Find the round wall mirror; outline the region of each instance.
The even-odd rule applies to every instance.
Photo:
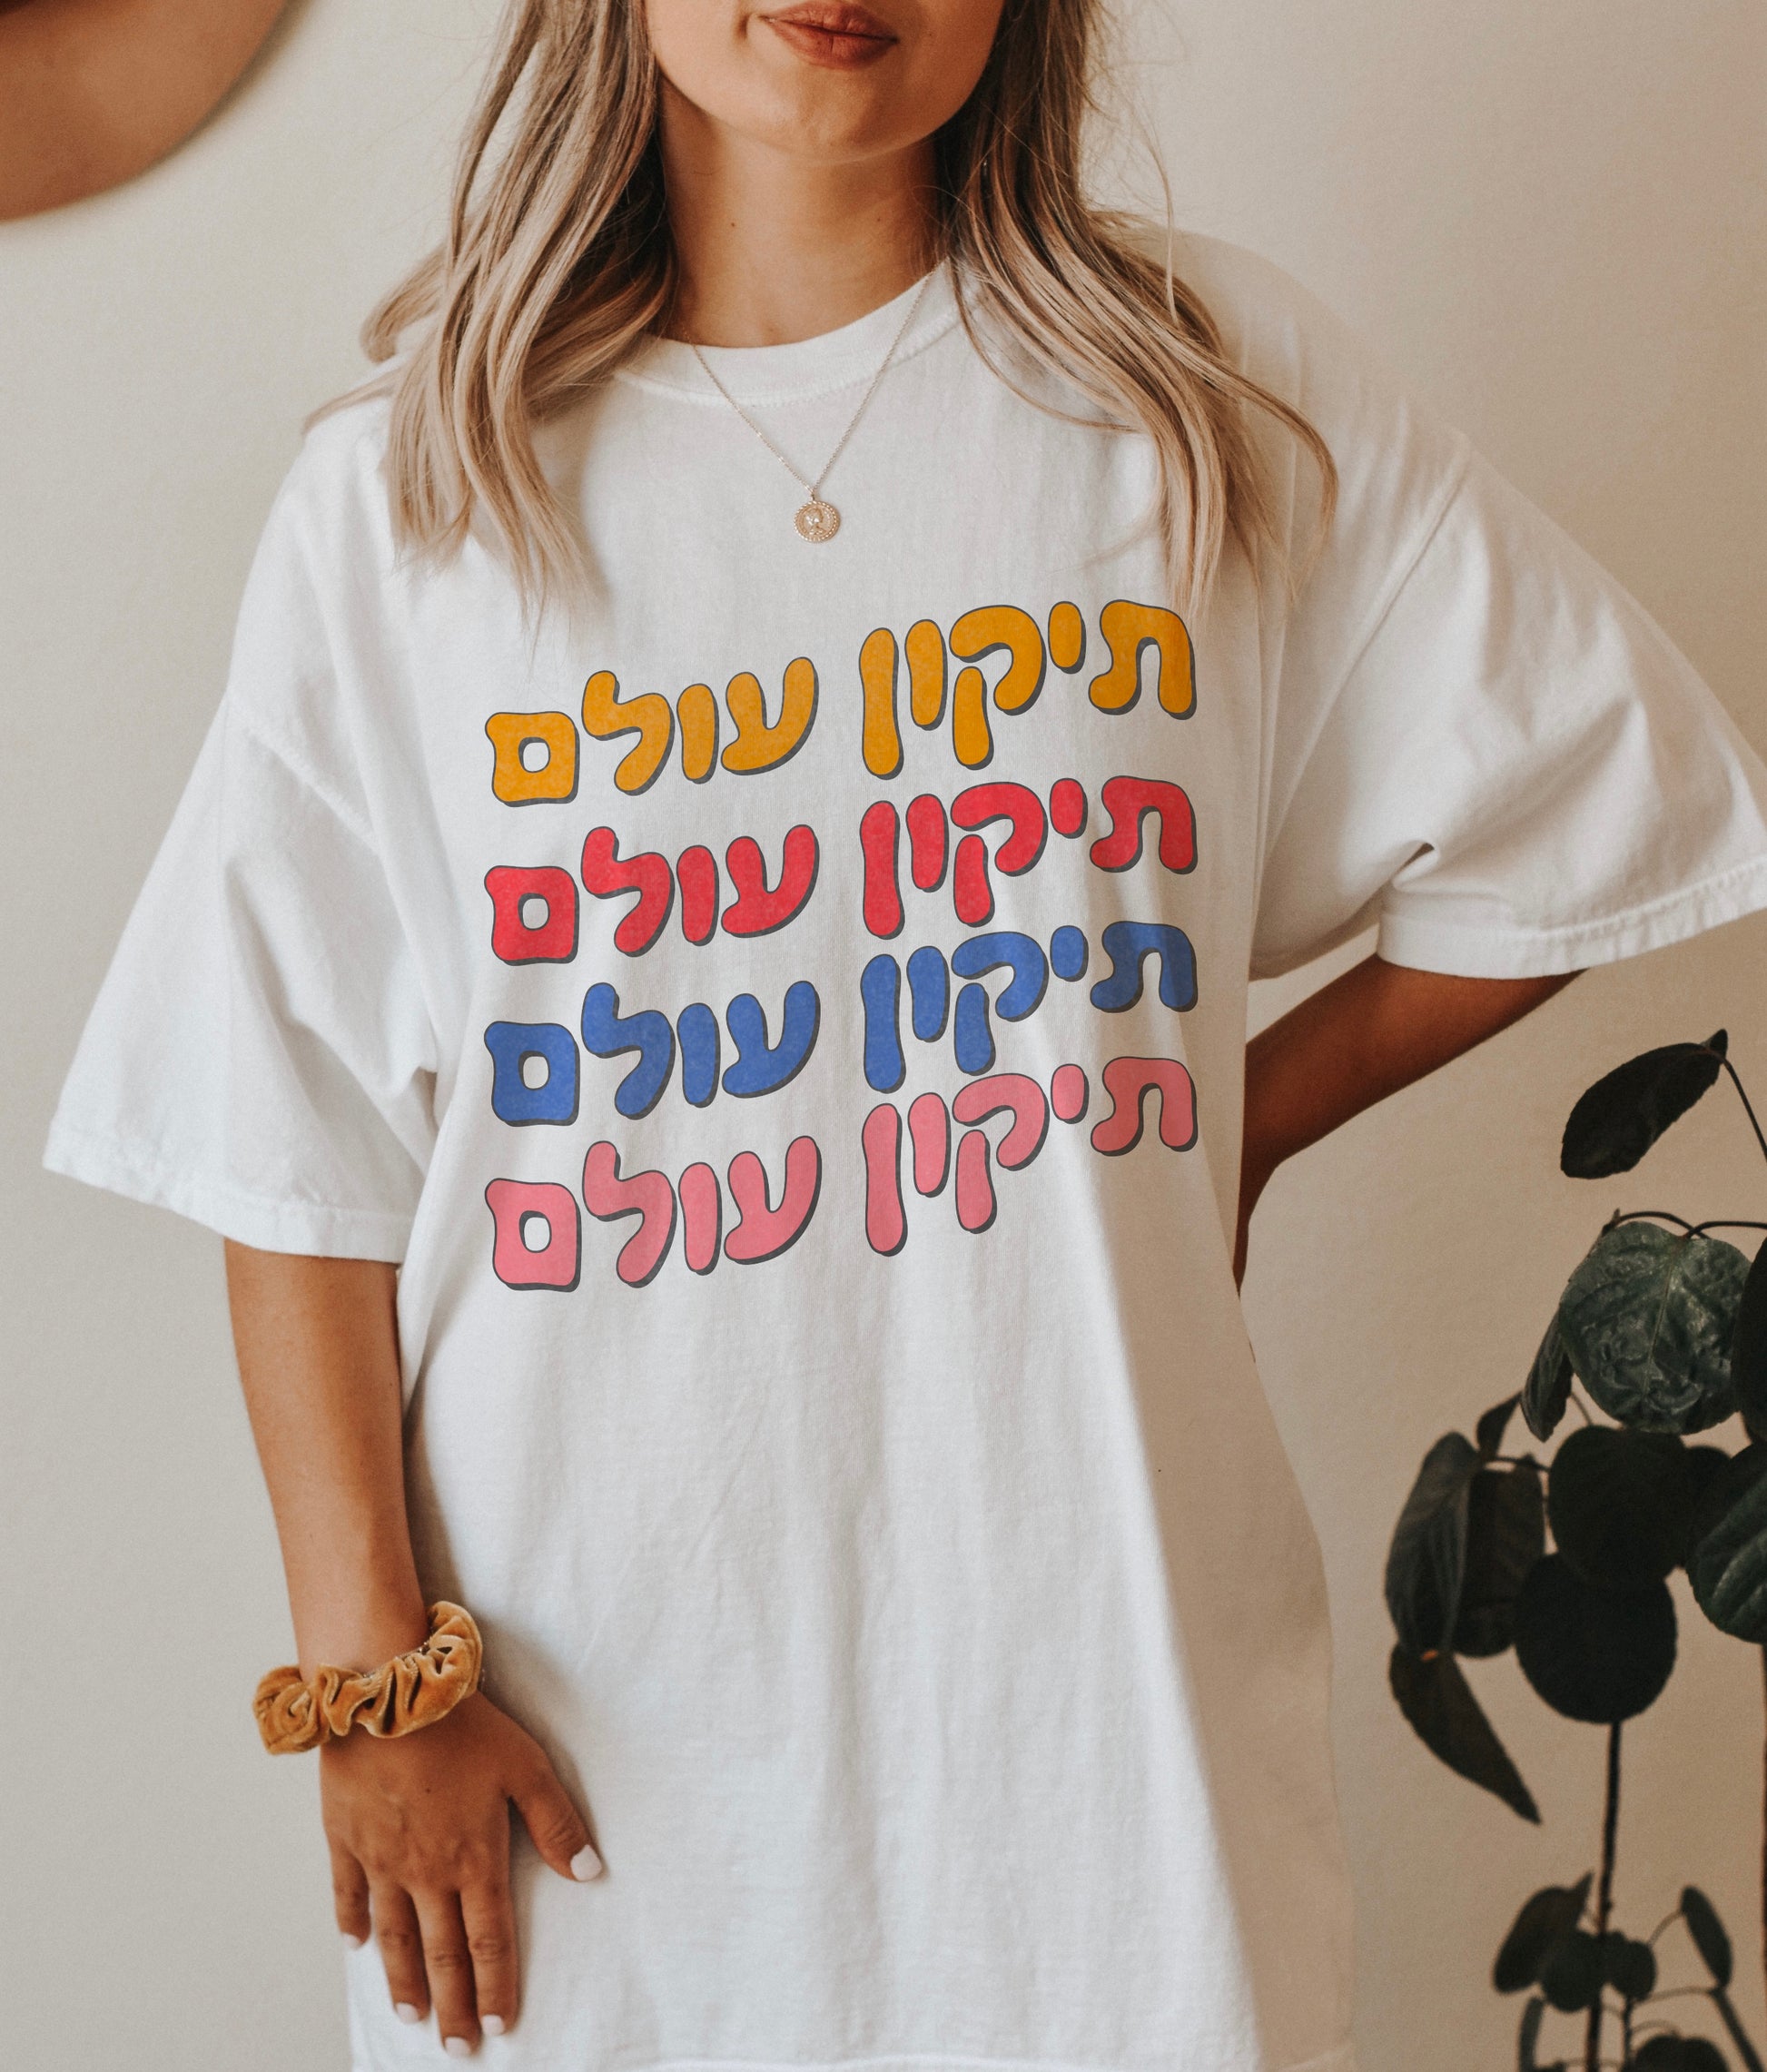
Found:
[[[0,221],[29,216],[102,192],[138,174],[187,140],[236,84],[287,5],[287,0],[0,0]]]

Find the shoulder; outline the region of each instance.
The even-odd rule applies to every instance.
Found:
[[[1207,308],[1229,347],[1280,349],[1316,331],[1347,340],[1347,330],[1322,300],[1278,264],[1247,246],[1138,215],[1116,217],[1112,226],[1120,240],[1158,268],[1169,265],[1177,282]]]
[[[1221,338],[1224,355],[1237,370],[1300,411],[1327,433],[1350,433],[1361,422],[1383,419],[1405,407],[1404,386],[1376,348],[1342,320],[1328,302],[1279,265],[1248,248],[1212,237],[1183,232],[1171,240],[1173,274],[1205,306]],[[1156,229],[1156,258],[1163,256],[1165,242]]]
[[[380,636],[399,573],[383,473],[389,410],[385,399],[371,396],[328,411],[311,424],[269,509],[240,605],[225,701],[236,749],[248,740],[298,773],[311,790],[335,791],[334,775],[350,767],[355,684],[383,681],[383,673],[358,666],[360,657],[385,645]]]
[[[385,469],[390,413],[390,397],[378,393],[344,400],[309,421],[300,449],[281,486],[271,518],[271,530],[285,530],[321,561],[330,560],[345,542],[358,551],[375,535],[390,537]]]
[[[1240,245],[1195,233],[1178,233],[1170,242],[1172,273],[1206,310],[1220,337],[1222,356],[1240,373],[1307,419],[1319,434],[1333,457],[1338,480],[1337,534],[1346,545],[1367,534],[1384,543],[1421,536],[1465,474],[1471,450],[1466,439],[1414,394],[1375,346],[1347,324],[1326,301],[1281,267]],[[1266,419],[1254,429],[1274,459],[1293,444]],[[1163,261],[1167,240],[1156,226],[1152,256]]]
[[[1175,231],[1169,241],[1162,227],[1142,220],[1133,225],[1134,242],[1157,264],[1170,263],[1174,279],[1206,310],[1219,336],[1223,356],[1234,369],[1309,419],[1337,452],[1340,443],[1351,458],[1362,441],[1415,436],[1433,422],[1377,346],[1345,321],[1328,301],[1278,264],[1242,245],[1197,232]],[[1442,437],[1455,439],[1446,427],[1436,427]]]
[[[243,598],[245,624],[280,627],[289,636],[299,627],[316,638],[334,621],[370,615],[398,586],[400,557],[394,537],[385,469],[390,409],[387,397],[372,395],[331,407],[308,423],[300,446],[270,504]]]

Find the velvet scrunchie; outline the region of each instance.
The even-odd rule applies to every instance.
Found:
[[[483,1642],[473,1616],[459,1605],[439,1601],[429,1607],[430,1635],[422,1646],[395,1657],[376,1671],[357,1672],[322,1665],[307,1680],[294,1664],[268,1672],[257,1687],[252,1707],[264,1744],[271,1754],[302,1751],[360,1726],[377,1738],[395,1738],[436,1722],[478,1689],[482,1667]]]

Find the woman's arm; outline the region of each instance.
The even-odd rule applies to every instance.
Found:
[[[1244,1275],[1249,1219],[1264,1188],[1278,1165],[1374,1104],[1440,1067],[1519,1019],[1565,986],[1575,973],[1517,981],[1469,979],[1399,967],[1373,955],[1317,992],[1251,1041],[1247,1051],[1243,1149],[1235,1266],[1236,1280]]]
[[[226,1255],[234,1336],[246,1399],[281,1541],[301,1665],[370,1669],[424,1641],[429,1625],[406,1520],[394,1268],[385,1264],[259,1252],[229,1241]],[[321,1794],[340,1929],[355,1944],[375,1932],[393,1999],[403,2018],[419,2022],[433,2004],[448,2050],[460,2056],[514,2022],[518,1995],[515,1930],[508,1885],[508,1802],[515,1802],[548,1865],[564,1878],[592,1878],[601,1869],[582,1820],[538,1743],[480,1692],[433,1725],[390,1741],[355,1732],[320,1751]]]

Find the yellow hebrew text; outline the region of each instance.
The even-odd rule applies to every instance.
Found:
[[[1062,672],[1072,673],[1081,667],[1084,659],[1086,631],[1084,617],[1074,603],[1063,601],[1051,607],[1048,623],[1048,648],[1050,660]]]
[[[732,678],[726,689],[726,701],[736,737],[724,751],[720,761],[726,770],[747,775],[780,765],[795,753],[808,735],[815,716],[818,688],[814,665],[802,656],[790,663],[785,671],[780,717],[776,724],[768,726],[761,685],[754,674],[744,672]]]
[[[708,780],[715,767],[719,727],[718,707],[713,691],[706,684],[694,684],[683,690],[676,703],[681,737],[682,771],[688,780],[696,784]]]
[[[992,744],[986,706],[986,680],[980,669],[969,665],[959,671],[953,690],[953,746],[959,760],[969,768],[982,768],[992,759]]]
[[[1044,647],[1041,631],[1032,615],[1013,606],[994,606],[964,613],[952,627],[950,648],[960,659],[973,660],[999,647],[1010,650],[1010,665],[994,689],[994,702],[1001,710],[1013,713],[1029,705],[1040,692],[1044,677]]]
[[[1157,695],[1161,707],[1174,716],[1186,716],[1195,705],[1194,669],[1191,642],[1184,624],[1175,612],[1154,606],[1118,600],[1106,604],[1101,616],[1101,629],[1111,656],[1109,668],[1092,679],[1090,688],[1091,702],[1102,710],[1117,713],[1130,709],[1139,698],[1141,654],[1150,646],[1155,651]]]
[[[548,801],[561,802],[574,798],[577,782],[577,736],[569,715],[557,711],[533,714],[498,713],[486,721],[486,731],[494,747],[493,793],[499,801],[515,805]],[[546,748],[546,759],[536,767],[529,767],[523,752],[536,742]]]
[[[947,664],[945,646],[940,627],[933,620],[922,619],[909,628],[903,646],[909,667],[911,715],[916,726],[932,730],[942,723],[945,707]]]
[[[863,752],[865,767],[875,776],[893,778],[902,766],[903,752],[896,715],[897,646],[890,629],[879,627],[867,636],[860,649],[859,666],[863,690]]]
[[[617,788],[629,794],[642,794],[656,779],[668,755],[674,734],[675,717],[667,699],[659,693],[647,693],[621,699],[615,674],[603,669],[589,677],[583,696],[582,715],[585,730],[597,739],[606,739],[637,731],[641,739],[618,764],[614,778]]]
[[[1041,687],[1045,672],[1045,651],[1041,629],[1029,613],[1010,605],[977,608],[962,615],[953,626],[949,646],[956,656],[968,662],[1002,647],[1009,651],[1010,662],[994,690],[994,705],[1006,713],[1022,710],[1035,699]],[[992,746],[986,709],[985,681],[980,670],[972,666],[960,671],[953,690],[953,744],[959,760],[969,767],[982,767],[992,759]]]

